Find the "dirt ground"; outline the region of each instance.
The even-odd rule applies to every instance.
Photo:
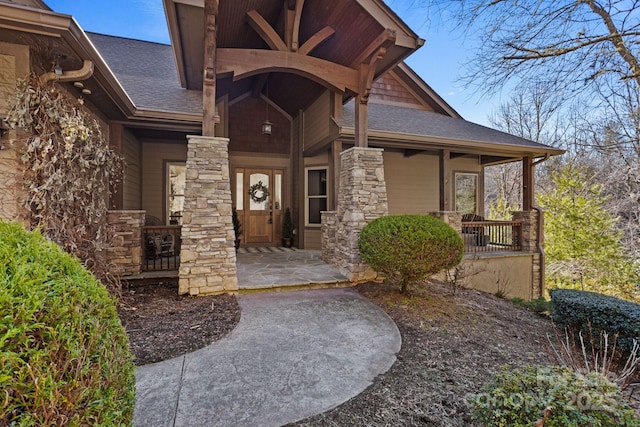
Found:
[[[330,411],[291,425],[303,426],[473,426],[466,400],[468,394],[477,392],[502,365],[519,365],[548,363],[545,334],[552,333],[552,325],[548,318],[491,295],[467,289],[459,289],[454,297],[446,284],[434,283],[413,289],[409,296],[400,295],[393,286],[370,283],[354,288],[385,310],[396,323],[402,335],[402,348],[393,367],[386,373],[378,377],[370,387],[359,395]],[[240,311],[234,296],[192,297],[177,297],[177,288],[175,284],[150,285],[124,290],[120,315],[129,335],[132,348],[140,365],[170,358],[207,345],[229,333],[239,321]]]

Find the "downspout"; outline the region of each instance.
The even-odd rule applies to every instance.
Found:
[[[92,61],[88,60],[84,60],[83,65],[80,69],[76,70],[67,71],[63,71],[62,74],[57,74],[54,72],[50,72],[43,74],[39,77],[42,84],[45,85],[51,81],[64,82],[75,81],[79,81],[86,80],[92,76],[94,71],[94,65]]]
[[[542,232],[544,227],[544,218],[542,209],[537,205],[534,198],[532,202],[532,209],[537,212],[538,216],[537,227],[537,239],[536,246],[537,250],[540,255],[540,297],[544,296],[545,288],[545,271],[546,255],[544,249],[544,237]],[[544,157],[532,163],[532,168],[548,160],[550,156],[547,152]]]

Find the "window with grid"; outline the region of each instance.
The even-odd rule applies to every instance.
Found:
[[[317,168],[306,168],[306,225],[313,226],[321,226],[321,212],[328,210],[328,184],[327,180],[328,172],[328,167],[321,167]]]

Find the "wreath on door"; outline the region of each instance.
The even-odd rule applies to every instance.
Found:
[[[257,181],[259,182],[251,186],[249,190],[249,194],[252,201],[256,203],[261,203],[267,200],[269,196],[269,192],[267,187],[261,181]]]

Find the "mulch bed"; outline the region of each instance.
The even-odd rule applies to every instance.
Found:
[[[400,295],[393,286],[369,283],[358,287],[358,291],[383,308],[397,324],[403,340],[397,361],[388,372],[378,377],[366,391],[332,410],[291,426],[464,426],[476,425],[470,418],[471,413],[465,398],[471,393],[477,393],[485,382],[503,365],[520,365],[546,363],[547,357],[544,342],[544,334],[551,331],[551,324],[547,318],[514,305],[510,302],[487,294],[465,289],[458,290],[454,297],[444,284],[435,283],[413,290],[409,296]]]
[[[172,358],[202,348],[223,337],[235,328],[240,318],[240,309],[234,295],[223,295],[200,297],[178,296],[176,280],[168,282],[130,286],[124,289],[120,298],[119,315],[129,337],[130,344],[137,365],[152,363]]]
[[[545,335],[554,333],[549,318],[532,312],[495,296],[467,289],[458,289],[453,296],[452,289],[441,283],[433,283],[416,288],[408,295],[400,295],[395,287],[383,284],[369,283],[354,288],[386,311],[396,323],[402,336],[402,347],[396,362],[388,372],[379,376],[367,390],[334,409],[291,426],[474,426],[466,399],[469,394],[479,392],[483,384],[504,365],[547,364],[549,360]],[[178,356],[205,346],[225,336],[237,325],[241,315],[235,296],[177,297],[177,284],[172,282],[124,289],[119,312],[128,333],[137,364],[142,365]]]

